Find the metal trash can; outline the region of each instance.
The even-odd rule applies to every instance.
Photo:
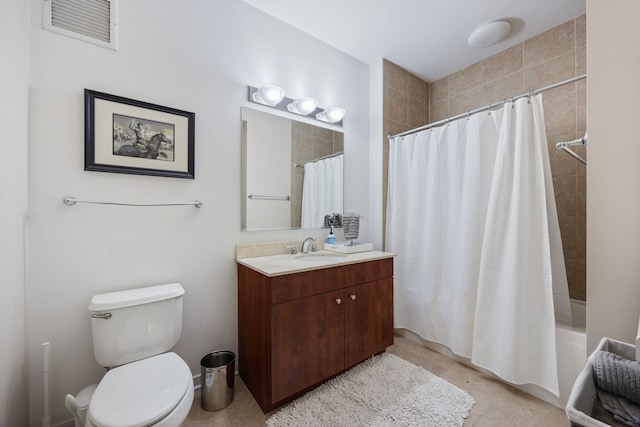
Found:
[[[234,393],[235,353],[228,351],[216,351],[204,356],[201,360],[201,408],[207,411],[217,411],[223,409],[233,401]]]

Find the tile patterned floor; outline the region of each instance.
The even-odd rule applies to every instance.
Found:
[[[428,349],[404,337],[396,335],[394,345],[388,349],[389,352],[424,368],[468,392],[477,401],[464,427],[503,427],[510,426],[553,427],[568,427],[569,423],[564,411],[438,353]],[[200,392],[196,393],[191,411],[183,427],[219,426],[240,427],[263,426],[267,417],[262,411],[240,378],[236,377],[234,401],[225,409],[217,412],[206,412],[200,408]]]

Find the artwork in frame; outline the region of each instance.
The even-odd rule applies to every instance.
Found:
[[[107,172],[162,176],[194,179],[194,155],[195,113],[180,110],[85,89],[85,170]]]

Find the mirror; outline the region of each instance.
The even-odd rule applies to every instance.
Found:
[[[335,214],[343,214],[343,175],[342,171],[344,139],[342,132],[242,106],[242,230],[319,228],[325,225],[327,214],[332,219]]]

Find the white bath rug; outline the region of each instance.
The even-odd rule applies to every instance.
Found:
[[[283,426],[385,426],[462,427],[476,401],[469,394],[426,370],[389,353],[384,353],[371,358],[286,405],[267,419],[266,425],[270,427]]]

